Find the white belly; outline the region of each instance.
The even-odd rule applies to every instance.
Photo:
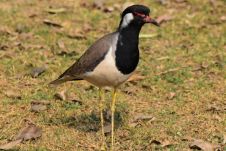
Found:
[[[115,61],[115,57],[114,52],[111,47],[105,57],[103,61],[99,64],[97,66],[92,72],[88,72],[84,75],[84,79],[93,84],[100,87],[107,86],[117,87],[119,85],[126,81],[132,74],[133,73],[127,74],[123,74],[117,69]]]

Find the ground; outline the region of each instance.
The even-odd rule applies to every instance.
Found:
[[[150,25],[145,25],[141,31],[140,44],[140,60],[135,77],[129,82],[122,85],[117,96],[117,109],[116,150],[192,150],[189,146],[193,139],[200,139],[209,143],[219,145],[222,150],[226,150],[224,143],[226,135],[226,72],[225,68],[226,58],[226,17],[225,0],[175,0],[169,1],[159,0],[138,0],[132,2],[144,4],[152,8],[151,16],[162,22],[160,28]],[[48,83],[56,78],[66,69],[99,37],[115,30],[120,20],[120,13],[125,2],[121,0],[110,0],[103,4],[99,1],[95,1],[95,6],[92,1],[73,0],[43,0],[39,1],[29,0],[1,0],[0,5],[0,98],[0,145],[13,140],[16,135],[25,125],[26,120],[33,123],[42,129],[42,136],[33,140],[29,140],[15,146],[13,150],[37,150],[41,151],[48,150],[98,150],[100,146],[100,139],[98,105],[98,89],[84,81],[70,82],[55,88],[49,87]],[[49,103],[47,109],[38,113],[31,110],[31,101],[43,101]],[[68,98],[63,101],[55,98],[54,94],[63,91],[74,100]],[[134,123],[130,122],[136,115],[153,116],[148,120],[139,120]],[[106,88],[106,111],[109,107],[111,92]],[[40,75],[35,75],[30,71],[36,69],[40,66],[45,72]],[[107,135],[107,142],[110,142],[110,135]],[[105,117],[108,122],[110,117]]]

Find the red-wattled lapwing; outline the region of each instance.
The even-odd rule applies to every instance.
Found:
[[[112,135],[111,136],[111,150],[113,150],[114,144],[114,117],[115,105],[116,91],[120,84],[126,81],[132,74],[137,66],[139,59],[139,51],[138,47],[139,39],[139,33],[142,27],[146,23],[151,23],[158,26],[160,25],[157,22],[149,16],[150,10],[148,7],[141,5],[132,5],[125,9],[122,14],[120,23],[118,29],[114,32],[106,35],[101,38],[94,43],[76,62],[61,75],[55,80],[50,83],[55,85],[60,84],[67,81],[80,80],[85,80],[99,87],[100,105],[100,110],[102,133],[102,140],[105,144],[105,139],[103,127],[104,123],[103,118],[103,101],[104,103],[103,87],[108,86],[113,87],[113,92],[111,106]]]

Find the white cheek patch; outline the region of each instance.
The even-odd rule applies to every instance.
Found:
[[[123,18],[122,25],[121,23],[121,28],[127,27],[129,24],[134,18],[133,14],[131,13],[126,14]]]

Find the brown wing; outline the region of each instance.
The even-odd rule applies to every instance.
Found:
[[[60,75],[58,79],[55,80],[50,83],[51,84],[55,85],[56,84],[60,84],[67,81],[78,80],[82,80],[83,78],[83,74],[87,72],[92,71],[104,58],[111,45],[112,41],[115,36],[115,33],[111,33],[103,37],[95,42],[79,59],[77,62],[76,62],[70,67],[61,75]]]

